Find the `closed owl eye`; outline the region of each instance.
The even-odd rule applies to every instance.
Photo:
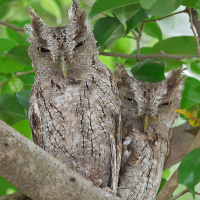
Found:
[[[39,52],[46,53],[44,52],[48,52],[51,51],[45,48],[39,47],[37,48]]]
[[[74,47],[76,48],[81,46],[85,44],[85,41],[83,41],[79,43]]]
[[[133,103],[134,102],[136,102],[130,98],[125,97],[125,99]]]
[[[172,101],[168,101],[161,104],[161,105],[165,106],[173,104],[172,103]]]

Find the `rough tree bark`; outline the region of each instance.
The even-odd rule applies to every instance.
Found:
[[[94,186],[93,183],[87,180],[68,168],[62,163],[40,148],[2,121],[0,121],[0,175],[7,180],[16,187],[24,194],[28,196],[34,200],[62,200],[66,199],[71,200],[77,199],[86,200],[92,200],[96,199],[101,200],[105,199],[114,200],[119,200],[120,198],[114,196],[110,193],[106,191]]]

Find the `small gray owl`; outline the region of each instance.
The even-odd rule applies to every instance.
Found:
[[[103,187],[110,187],[116,194],[117,188],[119,171],[121,156],[121,132],[120,103],[118,91],[114,78],[109,69],[98,60],[98,52],[92,30],[86,19],[86,13],[82,11],[76,1],[72,0],[71,8],[69,12],[70,23],[66,26],[50,27],[46,26],[40,17],[30,7],[31,25],[26,25],[25,29],[29,36],[28,40],[30,44],[28,51],[32,64],[35,69],[35,78],[30,97],[29,106],[29,120],[32,131],[33,141],[46,151],[59,159],[72,169],[93,182],[96,186]]]
[[[120,171],[118,194],[123,200],[150,200],[154,199],[159,187],[161,181],[164,163],[165,160],[168,154],[170,142],[172,135],[173,124],[179,115],[174,110],[179,108],[181,95],[181,89],[183,80],[180,76],[182,69],[172,70],[168,77],[164,81],[157,83],[144,82],[137,80],[128,74],[123,67],[118,66],[115,73],[122,103],[122,165]]]

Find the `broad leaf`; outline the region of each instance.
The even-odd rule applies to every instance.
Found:
[[[166,64],[164,61],[156,59],[147,59],[145,60],[140,62],[135,65],[131,70],[132,73],[135,78],[142,81],[153,82],[160,82],[165,79],[164,73],[166,65]]]
[[[147,11],[142,8],[138,11],[138,12],[127,21],[127,24],[126,35],[131,31],[136,28],[138,24],[148,18],[148,14]]]
[[[0,0],[0,6],[2,4],[9,3],[13,1],[17,1],[15,0]]]
[[[181,107],[182,109],[193,106],[193,105],[200,104],[200,81],[198,81],[198,80],[194,78],[188,77],[185,82],[184,87],[183,93],[182,94]]]
[[[9,86],[12,92],[17,93],[15,92],[20,92],[23,88],[23,83],[20,78],[16,77],[15,77],[11,79],[10,79],[8,83]]]
[[[185,185],[192,194],[194,199],[195,196],[195,193],[194,188],[196,184],[200,181],[200,175],[199,171],[200,167],[200,148],[196,149],[187,154],[182,161],[178,169],[178,182],[181,184]]]
[[[114,15],[117,17],[124,26],[126,25],[126,21],[132,17],[134,15],[140,10],[141,6],[139,3],[137,3],[132,5],[126,6],[124,6],[113,10]]]
[[[160,41],[153,46],[151,50],[151,53],[158,54],[160,54],[161,51],[163,51],[168,54],[183,55],[196,55],[198,54],[196,44],[195,38],[192,36],[182,36],[178,37],[174,37],[163,40]]]
[[[160,28],[156,22],[147,22],[149,23],[145,23],[144,28],[144,32],[148,35],[152,37],[154,37],[158,39],[158,40],[162,40],[162,33]]]
[[[19,45],[14,47],[4,56],[10,58],[15,61],[21,63],[21,64],[31,66],[31,61],[28,55],[28,46],[23,45]]]
[[[183,0],[182,5],[187,7],[191,7],[194,8],[195,4],[199,1],[197,0]]]
[[[32,141],[31,131],[29,123],[30,122],[26,119],[27,120],[23,120],[13,125],[12,126],[12,127],[23,135],[27,138]]]
[[[16,45],[16,43],[11,40],[3,38],[0,38],[0,55],[2,55],[6,53]]]
[[[15,96],[7,94],[3,94],[5,95],[0,96],[0,119],[6,122],[7,124],[12,125],[22,120],[26,119],[26,116],[24,110],[19,104]]]
[[[88,13],[88,18],[91,19],[96,15],[105,11],[115,9],[121,7],[130,5],[134,4],[139,3],[139,0],[122,0],[124,1],[120,0],[97,0],[93,5],[93,6],[89,14]]]
[[[144,9],[148,9],[149,13],[153,15],[158,15],[163,16],[167,15],[171,13],[175,10],[181,5],[182,1],[182,0],[151,0],[152,1],[148,0],[140,0],[140,2],[142,6]]]
[[[0,176],[0,189],[1,187],[0,192],[0,197],[1,197],[10,193],[13,193],[18,190],[7,181]]]
[[[29,101],[30,95],[30,90],[24,90],[18,93],[16,93],[16,96],[19,103],[27,112],[28,110]]]
[[[124,31],[124,27],[123,26],[119,21],[117,18],[107,17],[103,18],[100,18],[96,23],[94,26],[94,35],[97,41],[97,45],[100,46],[100,50],[103,50],[104,46],[107,47],[115,40],[123,36]]]

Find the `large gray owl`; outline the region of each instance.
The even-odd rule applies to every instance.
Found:
[[[154,199],[159,187],[161,181],[164,162],[168,154],[173,125],[179,114],[174,111],[174,110],[179,108],[181,95],[182,77],[180,79],[181,69],[173,70],[164,81],[157,83],[144,82],[137,80],[128,74],[124,68],[118,66],[116,72],[115,72],[122,103],[122,140],[123,144],[122,151],[122,164],[120,172],[120,177],[119,181],[118,194],[123,200],[150,200]]]
[[[32,64],[36,71],[35,78],[30,97],[29,112],[29,119],[34,142],[46,151],[59,159],[72,169],[91,181],[96,185],[102,187],[110,187],[115,194],[117,190],[118,177],[121,157],[120,108],[118,89],[113,76],[109,69],[98,60],[98,52],[93,34],[91,28],[86,19],[86,13],[82,11],[76,1],[72,0],[71,9],[69,12],[70,23],[66,26],[50,27],[46,26],[40,17],[30,7],[31,25],[26,27],[26,31],[29,35],[28,40],[30,44],[28,51],[29,56],[32,60]]]

